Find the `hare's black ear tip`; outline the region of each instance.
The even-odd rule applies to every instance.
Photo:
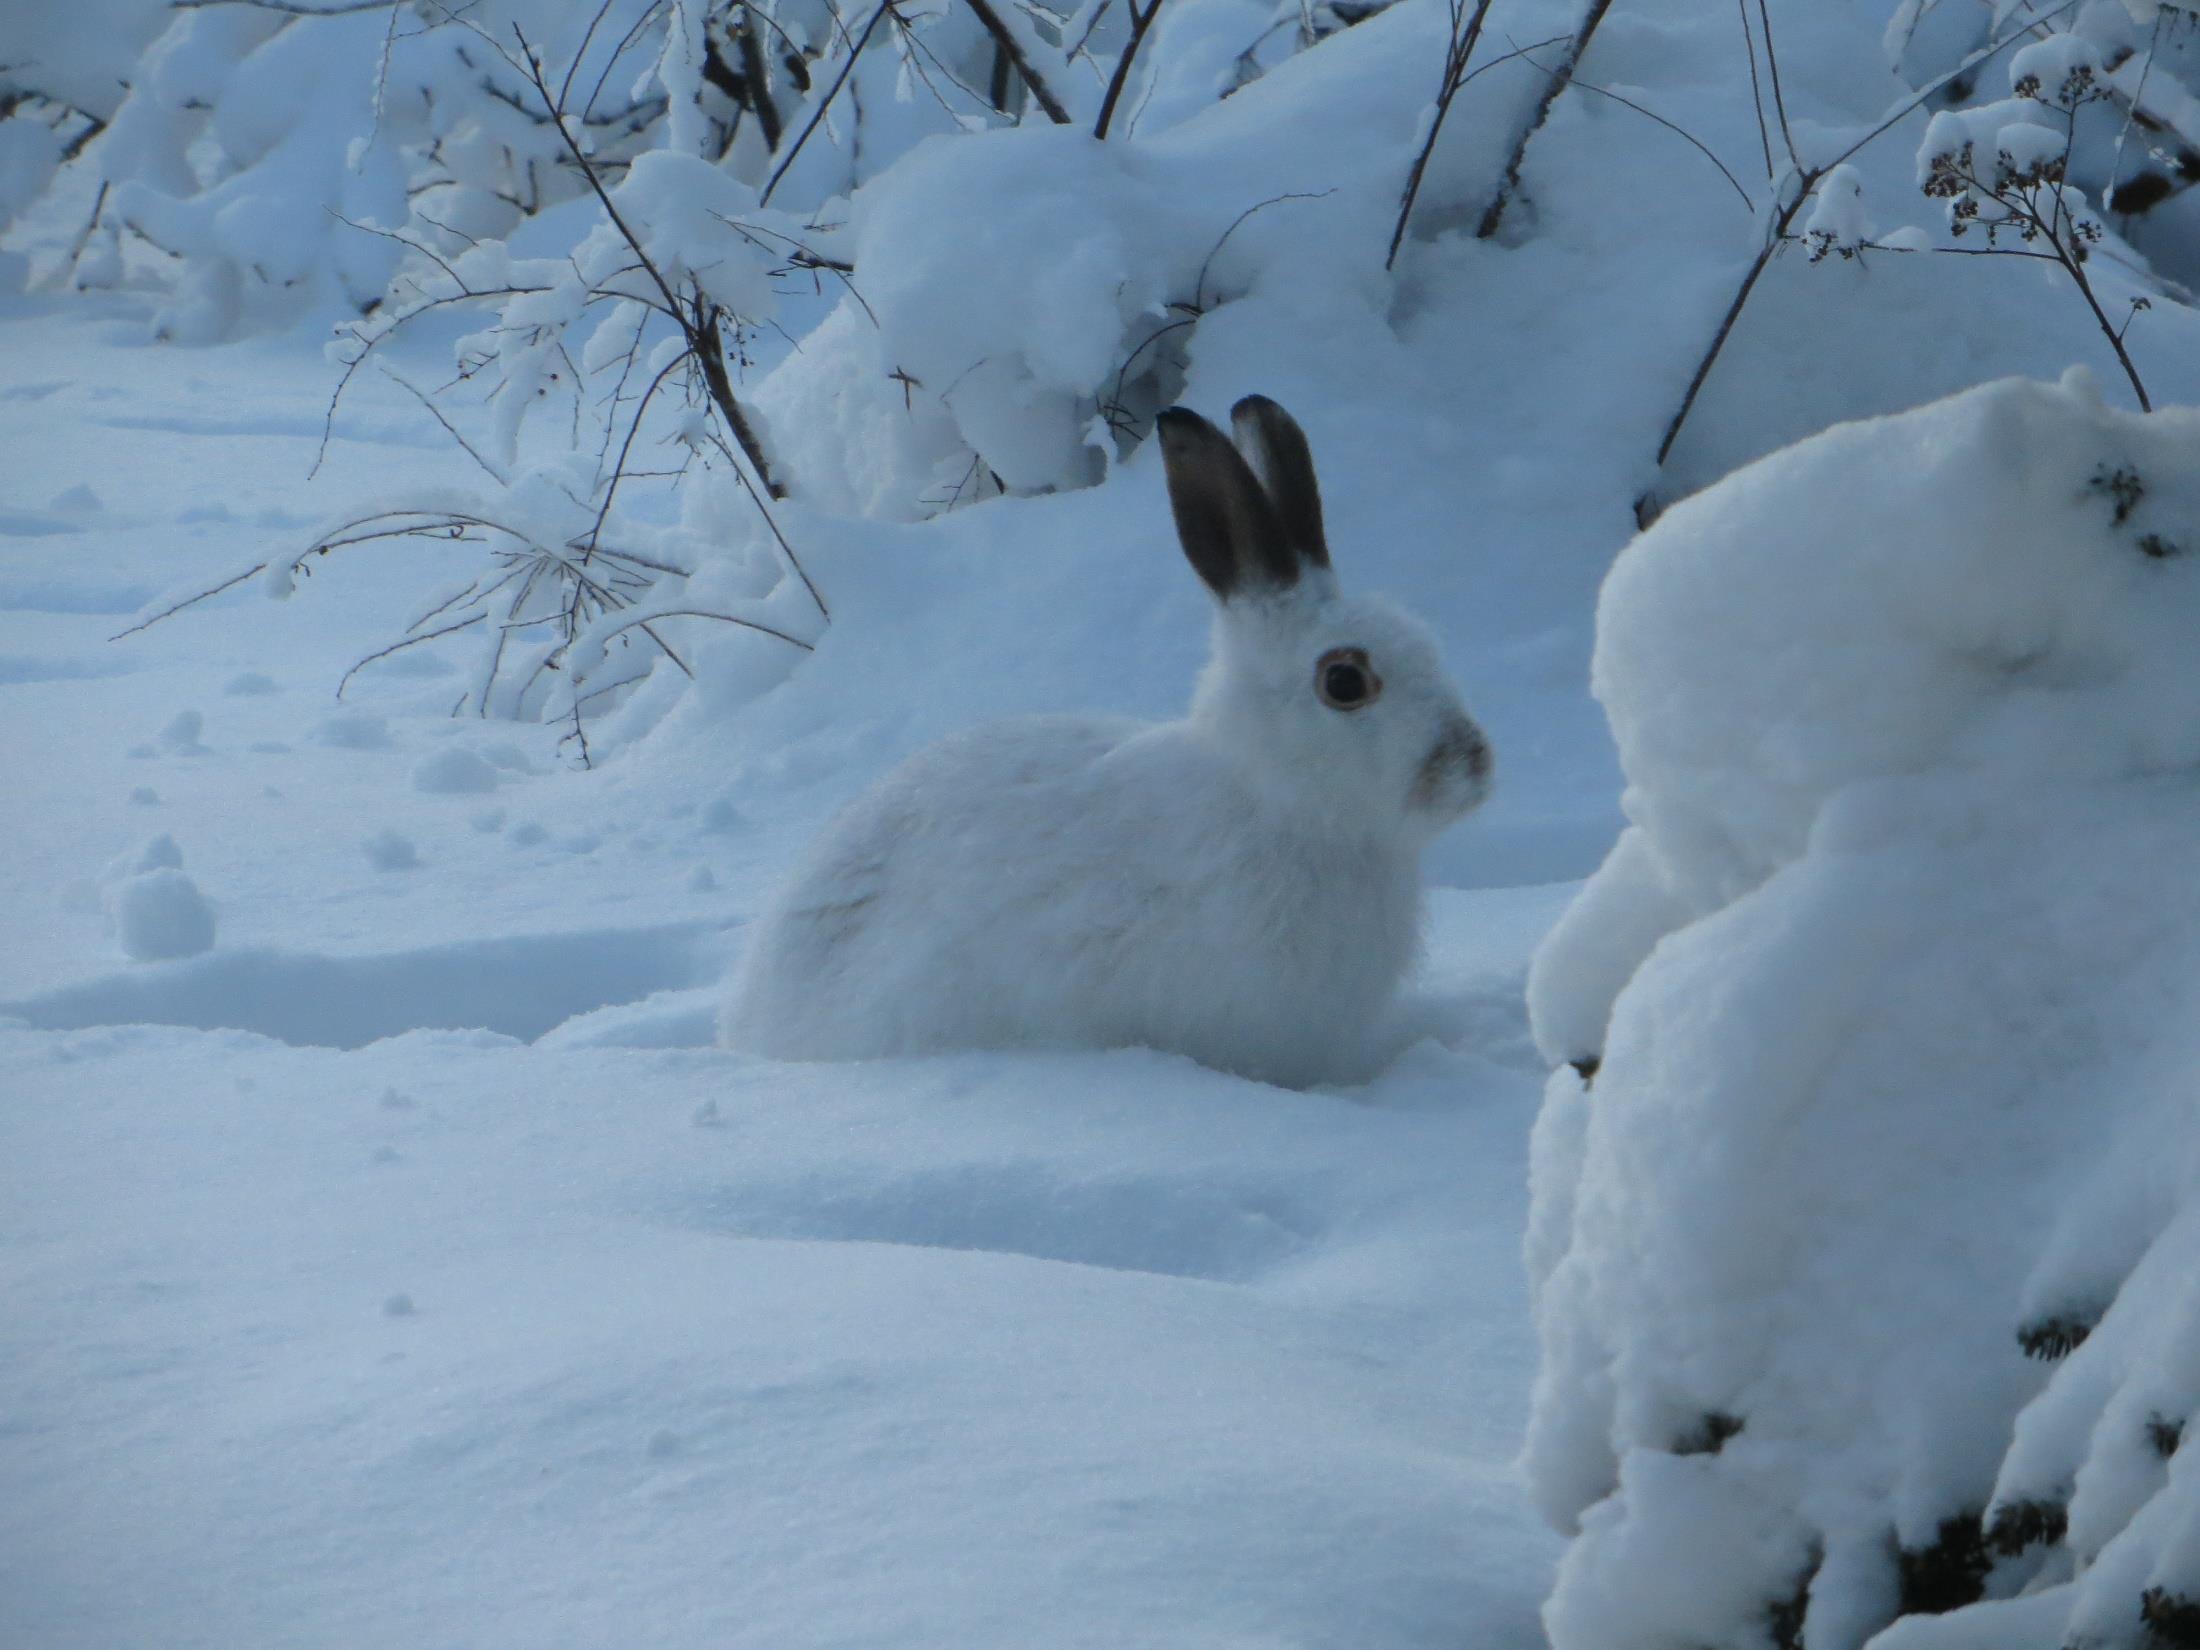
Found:
[[[1284,414],[1284,409],[1270,397],[1257,393],[1244,396],[1232,407],[1233,422],[1255,417],[1265,417],[1271,414]]]
[[[1155,430],[1165,453],[1185,453],[1198,447],[1222,439],[1210,423],[1198,413],[1181,406],[1170,406],[1155,415]]]

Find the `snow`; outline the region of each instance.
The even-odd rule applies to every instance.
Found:
[[[1547,1512],[1577,1533],[1546,1617],[1556,1648],[1736,1641],[1743,1619],[1804,1599],[1809,1644],[1853,1647],[1927,1599],[1926,1552],[1971,1538],[1993,1597],[2038,1578],[2059,1603],[1905,1626],[1884,1644],[2057,1646],[2135,1624],[2145,1588],[2186,1589],[2190,1492],[2147,1439],[2145,1416],[2186,1414],[2200,1380],[2189,1247],[2200,1191],[2190,1085],[2195,873],[2186,824],[2200,749],[2200,685],[2186,640],[2200,616],[2200,574],[2182,549],[2200,519],[2191,470],[2200,414],[2117,412],[2080,373],[2056,387],[2004,381],[1904,416],[1836,428],[1680,504],[1619,558],[1601,596],[1595,682],[1620,744],[1631,829],[1538,954],[1530,995],[1551,1060],[1601,1059],[1592,1088],[1562,1069],[1539,1122],[1531,1251],[1545,1356],[1524,1458]],[[2018,1534],[2026,1507],[2049,1507],[2069,1537]]]
[[[391,828],[375,832],[362,841],[361,847],[369,863],[378,871],[390,872],[414,869],[420,864],[416,846],[410,837]],[[415,787],[429,789],[436,787]]]
[[[216,933],[212,910],[194,882],[177,867],[160,864],[125,877],[111,890],[110,899],[119,943],[127,956],[141,962],[196,956],[212,948]]]
[[[411,780],[414,789],[423,793],[452,795],[481,794],[495,791],[498,784],[498,771],[488,760],[468,750],[448,749],[426,758],[414,767]]]
[[[1246,1645],[1760,1650],[1810,1567],[1810,1650],[2135,1648],[2138,1599],[2193,1596],[2200,1453],[2165,1449],[2196,1391],[2190,1016],[2192,414],[2135,423],[2117,358],[2062,270],[1957,256],[1916,169],[1922,109],[1822,178],[1792,246],[1766,265],[1664,464],[1653,456],[1779,205],[1730,7],[1616,5],[1528,151],[1501,241],[1471,233],[1579,0],[1504,0],[1436,148],[1394,270],[1382,260],[1444,50],[1446,7],[1406,0],[1343,29],[1329,10],[1170,0],[1104,145],[1089,139],[1122,11],[1085,6],[1097,57],[1065,54],[1030,8],[1003,12],[1076,121],[986,111],[987,41],[966,7],[899,7],[764,205],[775,156],[703,71],[704,8],[606,18],[577,73],[597,112],[567,124],[682,283],[732,303],[726,363],[788,493],[765,528],[695,383],[666,378],[608,513],[600,448],[678,347],[512,65],[461,28],[109,0],[10,18],[55,87],[111,127],[55,171],[83,119],[31,98],[0,123],[0,839],[0,1592],[10,1645]],[[1426,940],[1378,1054],[1347,1081],[1282,1090],[1151,1049],[1015,1049],[782,1063],[713,1046],[727,984],[771,891],[836,812],[918,751],[1005,718],[1171,718],[1208,654],[1209,607],[1174,546],[1152,416],[1264,392],[1310,432],[1341,576],[1424,622],[1499,757],[1490,802],[1426,849]],[[1787,124],[1804,167],[1835,157],[1978,43],[1988,8],[1773,0]],[[2193,256],[2176,201],[2103,237],[2086,269],[2160,406],[2200,401]],[[1997,1564],[1988,1601],[1894,1624],[1896,1561],[1956,1513],[2014,1531],[2054,1507],[2067,1532]],[[557,630],[583,543],[639,554],[633,604]],[[421,641],[422,615],[510,567],[548,569],[528,608]],[[569,0],[498,0],[467,15],[562,62],[588,24]],[[817,114],[847,41],[827,7],[789,0],[771,15],[819,53],[785,120]],[[479,523],[314,553],[343,522],[463,508]],[[2079,118],[2071,187],[2097,199],[2120,118],[2105,104]],[[2094,5],[2081,32],[2130,96],[2144,39]],[[2147,101],[2184,124],[2193,72],[2168,26]],[[1799,440],[2015,375],[2019,383],[1746,466]],[[2059,113],[2019,98],[1978,117],[1984,150]],[[2025,1358],[2017,1332],[2091,1324],[2059,1360]],[[429,311],[458,270],[504,295]]]

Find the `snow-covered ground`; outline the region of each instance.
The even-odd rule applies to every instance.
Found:
[[[345,414],[324,482],[306,490],[329,370],[294,343],[181,354],[142,346],[126,307],[22,305],[7,318],[0,449],[9,453],[1,588],[9,943],[0,961],[0,1589],[10,1646],[457,1644],[1431,1644],[1530,1645],[1556,1551],[1513,1473],[1534,1352],[1516,1260],[1541,1063],[1525,1035],[1521,975],[1568,887],[1439,893],[1418,1010],[1434,1035],[1364,1090],[1291,1094],[1141,1051],[777,1067],[709,1048],[719,977],[761,885],[809,823],[701,744],[661,772],[568,772],[550,730],[422,713],[440,678],[385,668],[331,699],[335,675],[416,595],[417,551],[277,606],[251,588],[118,644],[105,640],[162,593],[221,576],[303,530],[322,489],[357,497],[451,463],[392,391]],[[213,949],[179,961],[129,961],[118,913],[165,933],[146,878],[189,879],[213,914]],[[1195,649],[1200,595],[1186,576],[1178,628]],[[1167,547],[1165,505],[1152,496],[1143,537]]]

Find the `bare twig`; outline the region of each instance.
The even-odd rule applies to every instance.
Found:
[[[718,410],[770,497],[783,497],[752,426],[734,396],[724,367],[718,322],[720,310],[698,293],[693,310],[685,310],[642,242],[615,205],[595,169],[566,126],[563,115],[546,82],[541,61],[516,23],[513,31],[522,48],[524,70],[548,110],[552,124],[603,209],[661,295],[669,312],[678,320],[691,351],[700,359],[707,387]]]
[[[1763,165],[1768,182],[1776,177],[1771,147],[1769,123],[1766,116],[1753,31],[1750,24],[1746,0],[1736,0],[1739,13],[1749,70],[1753,105],[1760,141]]]
[[[1134,59],[1165,0],[1149,0],[1142,12],[1135,0],[1125,0],[1131,26],[1129,38],[1109,80],[1094,129],[1094,138],[1104,140],[1129,77]]]
[[[1655,459],[1662,468],[1667,459],[1766,266],[1792,236],[1794,222],[1825,176],[1923,106],[1949,84],[1966,75],[2025,36],[2038,21],[2049,21],[2073,8],[2078,0],[2064,0],[2041,17],[2016,26],[1967,55],[1959,64],[1900,102],[1892,111],[1827,162],[1801,169],[1793,178],[1792,195],[1778,207],[1765,240],[1745,272],[1689,382],[1680,403],[1665,428]]]
[[[1213,262],[1241,226],[1264,209],[1284,202],[1325,198],[1334,193],[1334,188],[1320,191],[1286,193],[1260,201],[1242,211],[1225,230],[1208,252],[1199,270],[1190,307],[1195,315],[1204,313],[1206,306],[1204,295],[1206,281]]]
[[[742,76],[750,106],[756,114],[767,152],[776,151],[784,132],[783,121],[769,85],[769,63],[758,39],[753,8],[743,5],[741,24],[733,31],[742,62]]]
[[[1777,123],[1791,166],[1800,171],[1803,164],[1797,151],[1786,111],[1777,53],[1772,35],[1769,11],[1765,0],[1755,0],[1764,43],[1767,77],[1771,87]]]
[[[170,9],[181,10],[207,9],[227,5],[236,5],[301,17],[330,17],[380,10],[396,4],[398,0],[331,0],[327,4],[313,5],[297,0],[169,0]]]
[[[1576,75],[1568,83],[1572,88],[1605,98],[1641,115],[1682,138],[1709,160],[1735,191],[1745,208],[1754,211],[1755,202],[1732,172],[1709,147],[1688,130],[1645,106],[1607,88],[1581,79]],[[1536,48],[1523,48],[1520,55],[1526,56]],[[1527,59],[1534,64],[1533,56]]]
[[[972,12],[994,41],[998,52],[1015,71],[1051,120],[1056,124],[1069,125],[1073,118],[1029,61],[1020,44],[989,0],[965,0]],[[1105,137],[1104,127],[1097,135]],[[1153,0],[1153,5],[1157,7],[1161,0]]]
[[[243,571],[139,621],[107,638],[110,642],[117,641],[144,630],[188,608],[222,593],[264,572],[269,564],[264,560]]]
[[[404,650],[469,628],[486,621],[487,613],[477,612],[469,618],[435,630],[408,636],[360,658],[344,672],[337,685],[334,697],[341,700],[350,680],[361,670],[370,664]]]
[[[772,195],[821,122],[834,99],[846,83],[871,35],[892,10],[894,0],[882,0],[850,47],[833,80],[822,97],[814,101],[808,120],[800,133],[778,162],[759,195],[758,206],[768,205]]]
[[[78,109],[87,124],[63,147],[57,164],[65,166],[79,157],[87,146],[107,129],[108,121]],[[100,193],[103,199],[108,184],[103,180]],[[96,222],[97,210],[95,206],[94,218]]]
[[[111,185],[110,180],[102,180],[90,212],[72,244],[68,255],[61,266],[61,279],[64,286],[73,280],[83,254],[98,226]]]
[[[1393,268],[1440,132],[1455,97],[1468,78],[1467,68],[1493,0],[1471,0],[1472,11],[1466,10],[1469,0],[1450,0],[1451,27],[1442,78],[1426,134],[1409,172],[1386,258],[1385,270]]]
[[[1557,69],[1545,71],[1548,77],[1545,89],[1530,118],[1515,140],[1497,187],[1478,224],[1475,237],[1486,240],[1495,236],[1517,188],[1529,145],[1546,122],[1559,96],[1573,79],[1577,67],[1610,6],[1612,0],[1587,0],[1585,12]]]
[[[474,463],[500,485],[509,485],[509,479],[483,456],[450,421],[429,395],[387,367],[382,367],[383,376],[409,393],[420,403]]]
[[[650,625],[668,618],[689,617],[711,620],[759,632],[783,641],[805,652],[814,651],[814,644],[791,634],[757,621],[707,610],[680,608],[651,613],[645,618],[631,619],[599,634],[595,640],[602,642],[637,626],[645,629]]]

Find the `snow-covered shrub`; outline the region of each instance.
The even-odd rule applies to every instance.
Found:
[[[1283,195],[1196,189],[1098,130],[1164,132],[1337,26],[1292,6],[1209,4],[1075,17],[991,5],[883,3],[860,21],[811,0],[635,0],[598,9],[564,0],[502,0],[475,8],[396,0],[371,8],[184,7],[144,53],[112,123],[86,153],[106,178],[94,224],[65,271],[80,283],[120,278],[134,247],[170,254],[162,336],[209,340],[293,313],[347,311],[331,350],[345,386],[412,325],[471,315],[449,383],[412,392],[490,479],[479,497],[398,497],[270,560],[277,594],[335,550],[401,533],[487,546],[393,646],[427,645],[470,630],[484,649],[455,710],[563,719],[586,760],[585,705],[608,711],[660,659],[689,670],[672,631],[705,621],[806,647],[829,610],[771,509],[794,471],[812,501],[910,515],[985,495],[1090,484],[1181,381],[1184,328],[1246,285],[1224,253],[1246,219]],[[807,334],[847,361],[872,400],[901,397],[906,418],[884,467],[797,430],[798,465],[783,463],[747,389]],[[865,467],[926,478],[903,497],[857,496],[837,478]],[[667,528],[665,495],[633,481],[679,481],[681,525]],[[799,615],[758,606],[782,583],[799,594]]]
[[[1086,7],[1074,16],[977,0],[892,0],[850,17],[824,0],[538,0],[233,3],[166,6],[155,0],[100,0],[96,7],[41,4],[0,55],[0,228],[47,188],[59,163],[79,150],[102,184],[92,223],[52,279],[98,286],[134,277],[172,292],[155,325],[162,337],[207,342],[337,303],[363,313],[376,306],[408,243],[441,254],[511,235],[523,222],[585,192],[566,133],[608,174],[658,148],[703,159],[800,215],[821,215],[928,136],[1033,120],[1091,128],[1112,87],[1125,126],[1158,131],[1214,101],[1338,24],[1289,3],[1177,4],[1150,42],[1113,7]],[[536,95],[527,65],[537,55],[549,69],[558,120]]]
[[[1966,141],[1975,146],[1980,175],[2029,176],[2028,193],[2051,181],[2091,199],[2110,217],[2114,231],[2172,280],[2189,283],[2200,275],[2190,235],[2193,206],[2181,198],[2200,175],[2200,9],[2182,0],[2090,0],[2049,8],[2002,0],[1990,6],[1944,0],[1904,0],[1890,23],[1885,42],[1896,69],[1919,85],[1948,71],[2000,30],[2019,42],[2004,80],[2013,98],[2035,104],[2027,111],[2006,98],[1964,107],[1999,75],[1984,65],[1958,74],[1948,90],[1952,113],[1970,129],[1941,124],[1919,161],[1958,153]],[[1946,190],[1960,210],[1983,207],[1985,225],[2006,217],[1978,189]],[[2004,162],[1994,140],[2005,131],[2019,140]],[[2022,129],[2043,125],[2062,132],[2061,144]]]
[[[2076,375],[2059,387],[2004,381],[1903,416],[1835,428],[1678,504],[1620,557],[1601,595],[1594,681],[1622,752],[1630,829],[1536,959],[1530,1008],[1554,1074],[1537,1131],[1529,1263],[1544,1354],[1524,1460],[1545,1514],[1575,1537],[1545,1616],[1556,1650],[2054,1649],[2185,1644],[2200,1593],[2200,1455],[2183,1443],[2200,1395],[2200,841],[2200,413],[2117,413]]]

